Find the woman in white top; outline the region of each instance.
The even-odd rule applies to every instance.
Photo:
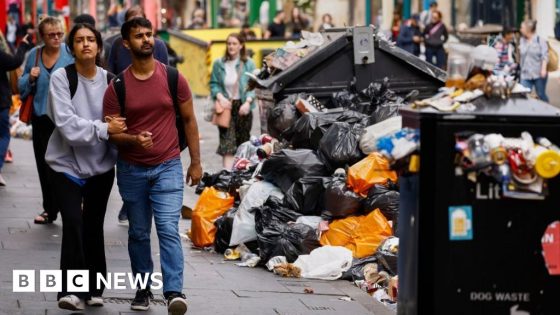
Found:
[[[225,56],[214,61],[210,82],[211,96],[214,101],[218,101],[223,108],[231,109],[232,116],[229,128],[218,127],[220,136],[217,153],[223,157],[223,166],[227,169],[231,169],[234,162],[234,155],[239,145],[249,140],[252,121],[252,111],[255,107],[254,101],[256,96],[254,91],[246,91],[249,79],[245,73],[252,73],[255,68],[255,64],[251,59],[247,57],[245,45],[245,38],[238,33],[232,33],[227,38],[227,46]]]
[[[100,33],[92,25],[79,23],[73,27],[68,37],[67,45],[75,59],[75,63],[55,71],[51,76],[47,106],[47,113],[56,126],[49,140],[45,160],[54,173],[54,190],[60,209],[63,225],[63,231],[61,251],[62,291],[58,293],[58,306],[63,309],[80,310],[84,308],[84,299],[88,305],[102,306],[103,287],[97,289],[95,280],[98,273],[105,275],[107,271],[105,259],[103,224],[108,200],[114,180],[114,167],[117,157],[117,152],[107,140],[110,134],[122,133],[127,129],[123,118],[109,119],[105,122],[102,115],[104,94],[112,75],[99,66],[101,52],[103,45]],[[66,285],[66,274],[68,270],[89,270],[89,292],[71,292]]]

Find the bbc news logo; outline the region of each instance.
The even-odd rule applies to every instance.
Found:
[[[90,279],[90,275],[88,270],[68,270],[66,273],[66,292],[88,292],[90,289],[90,280],[95,282],[96,288],[100,290],[103,286],[107,289],[123,290],[128,289],[146,289],[150,279],[151,281],[150,288],[155,290],[163,288],[162,273],[142,274],[136,274],[121,272],[109,273],[105,274],[97,273],[95,279]],[[58,292],[62,291],[63,274],[61,270],[39,270],[39,292]],[[36,292],[36,270],[13,270],[13,292]]]

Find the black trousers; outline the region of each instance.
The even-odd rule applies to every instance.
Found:
[[[58,299],[71,293],[81,298],[87,299],[93,296],[101,296],[105,287],[96,288],[96,273],[106,275],[107,271],[105,255],[103,225],[109,197],[114,182],[115,172],[114,168],[106,173],[89,178],[82,188],[63,174],[53,171],[55,180],[54,189],[60,209],[63,225],[63,229],[61,253],[62,287],[62,291],[58,293]],[[66,285],[67,281],[66,274],[67,270],[89,270],[89,292],[68,292]]]
[[[50,219],[55,220],[57,217],[59,210],[55,201],[55,197],[53,187],[53,172],[47,164],[45,160],[45,156],[49,139],[54,130],[54,125],[48,116],[45,115],[41,116],[35,116],[32,118],[33,138],[33,146],[35,159],[43,198],[43,209],[47,212]]]

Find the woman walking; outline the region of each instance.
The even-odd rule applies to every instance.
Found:
[[[243,74],[246,72],[252,73],[255,68],[254,62],[246,56],[245,38],[236,33],[232,33],[227,38],[227,46],[225,56],[214,61],[210,82],[211,94],[212,99],[220,104],[224,109],[231,109],[231,119],[229,128],[219,127],[219,146],[216,153],[223,157],[223,167],[226,169],[231,169],[234,162],[234,155],[239,145],[249,140],[252,123],[252,111],[255,107],[254,101],[255,97],[255,93],[246,91],[248,83],[249,77]]]
[[[80,310],[84,308],[83,301],[92,306],[102,306],[103,287],[97,288],[96,274],[106,274],[103,225],[108,200],[115,176],[114,167],[117,157],[117,150],[107,142],[110,134],[121,133],[127,129],[123,118],[108,119],[105,123],[102,114],[103,107],[100,95],[104,94],[112,75],[99,66],[103,44],[100,33],[88,23],[78,23],[72,29],[68,37],[67,44],[75,59],[75,63],[53,72],[50,84],[47,111],[56,126],[49,141],[45,158],[48,165],[53,171],[53,182],[55,197],[59,205],[63,223],[63,229],[60,268],[63,274],[62,291],[58,293],[58,306],[63,309]],[[68,270],[89,270],[89,292],[68,292],[65,276]]]
[[[33,115],[31,123],[33,130],[33,146],[43,199],[43,212],[33,221],[37,224],[45,224],[53,222],[57,218],[58,210],[54,197],[52,177],[51,171],[45,161],[45,155],[49,139],[54,129],[53,123],[46,113],[47,97],[51,75],[56,70],[74,62],[63,41],[64,36],[61,21],[53,17],[45,17],[40,22],[38,28],[40,36],[44,40],[44,45],[31,50],[25,66],[23,74],[18,81],[18,86],[22,99],[34,94],[33,105]]]
[[[546,94],[546,85],[548,77],[547,67],[548,61],[548,48],[546,40],[535,34],[537,22],[533,20],[527,20],[522,23],[520,29],[522,36],[520,43],[520,80],[522,85],[531,89],[534,87],[539,98],[548,103],[548,97]]]
[[[27,35],[23,38],[15,55],[11,55],[10,50],[1,31],[0,32],[0,187],[7,184],[1,173],[4,162],[7,155],[10,138],[10,132],[9,113],[12,102],[12,94],[11,83],[8,79],[8,72],[16,69],[20,67],[24,60],[25,54],[31,46],[28,40],[29,36]]]

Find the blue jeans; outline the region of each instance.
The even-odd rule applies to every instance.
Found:
[[[440,47],[436,47],[426,46],[425,53],[426,61],[442,69],[444,69],[446,64],[446,55],[443,46]],[[434,56],[436,60],[434,63]]]
[[[539,98],[540,99],[545,102],[549,102],[549,100],[546,94],[546,87],[548,76],[544,78],[533,79],[529,80],[523,79],[521,80],[521,84],[525,87],[532,89],[534,85],[537,94]]]
[[[9,108],[0,109],[0,171],[1,171],[4,163],[4,159],[9,145],[10,139],[10,135],[9,112]]]
[[[148,275],[153,272],[153,263],[151,254],[150,237],[153,215],[159,240],[160,254],[160,260],[163,277],[163,292],[182,292],[184,261],[181,241],[178,229],[178,225],[183,199],[184,182],[181,163],[180,159],[173,159],[152,167],[133,165],[121,160],[117,161],[117,183],[125,206],[128,210],[129,230],[128,250],[133,274]]]

